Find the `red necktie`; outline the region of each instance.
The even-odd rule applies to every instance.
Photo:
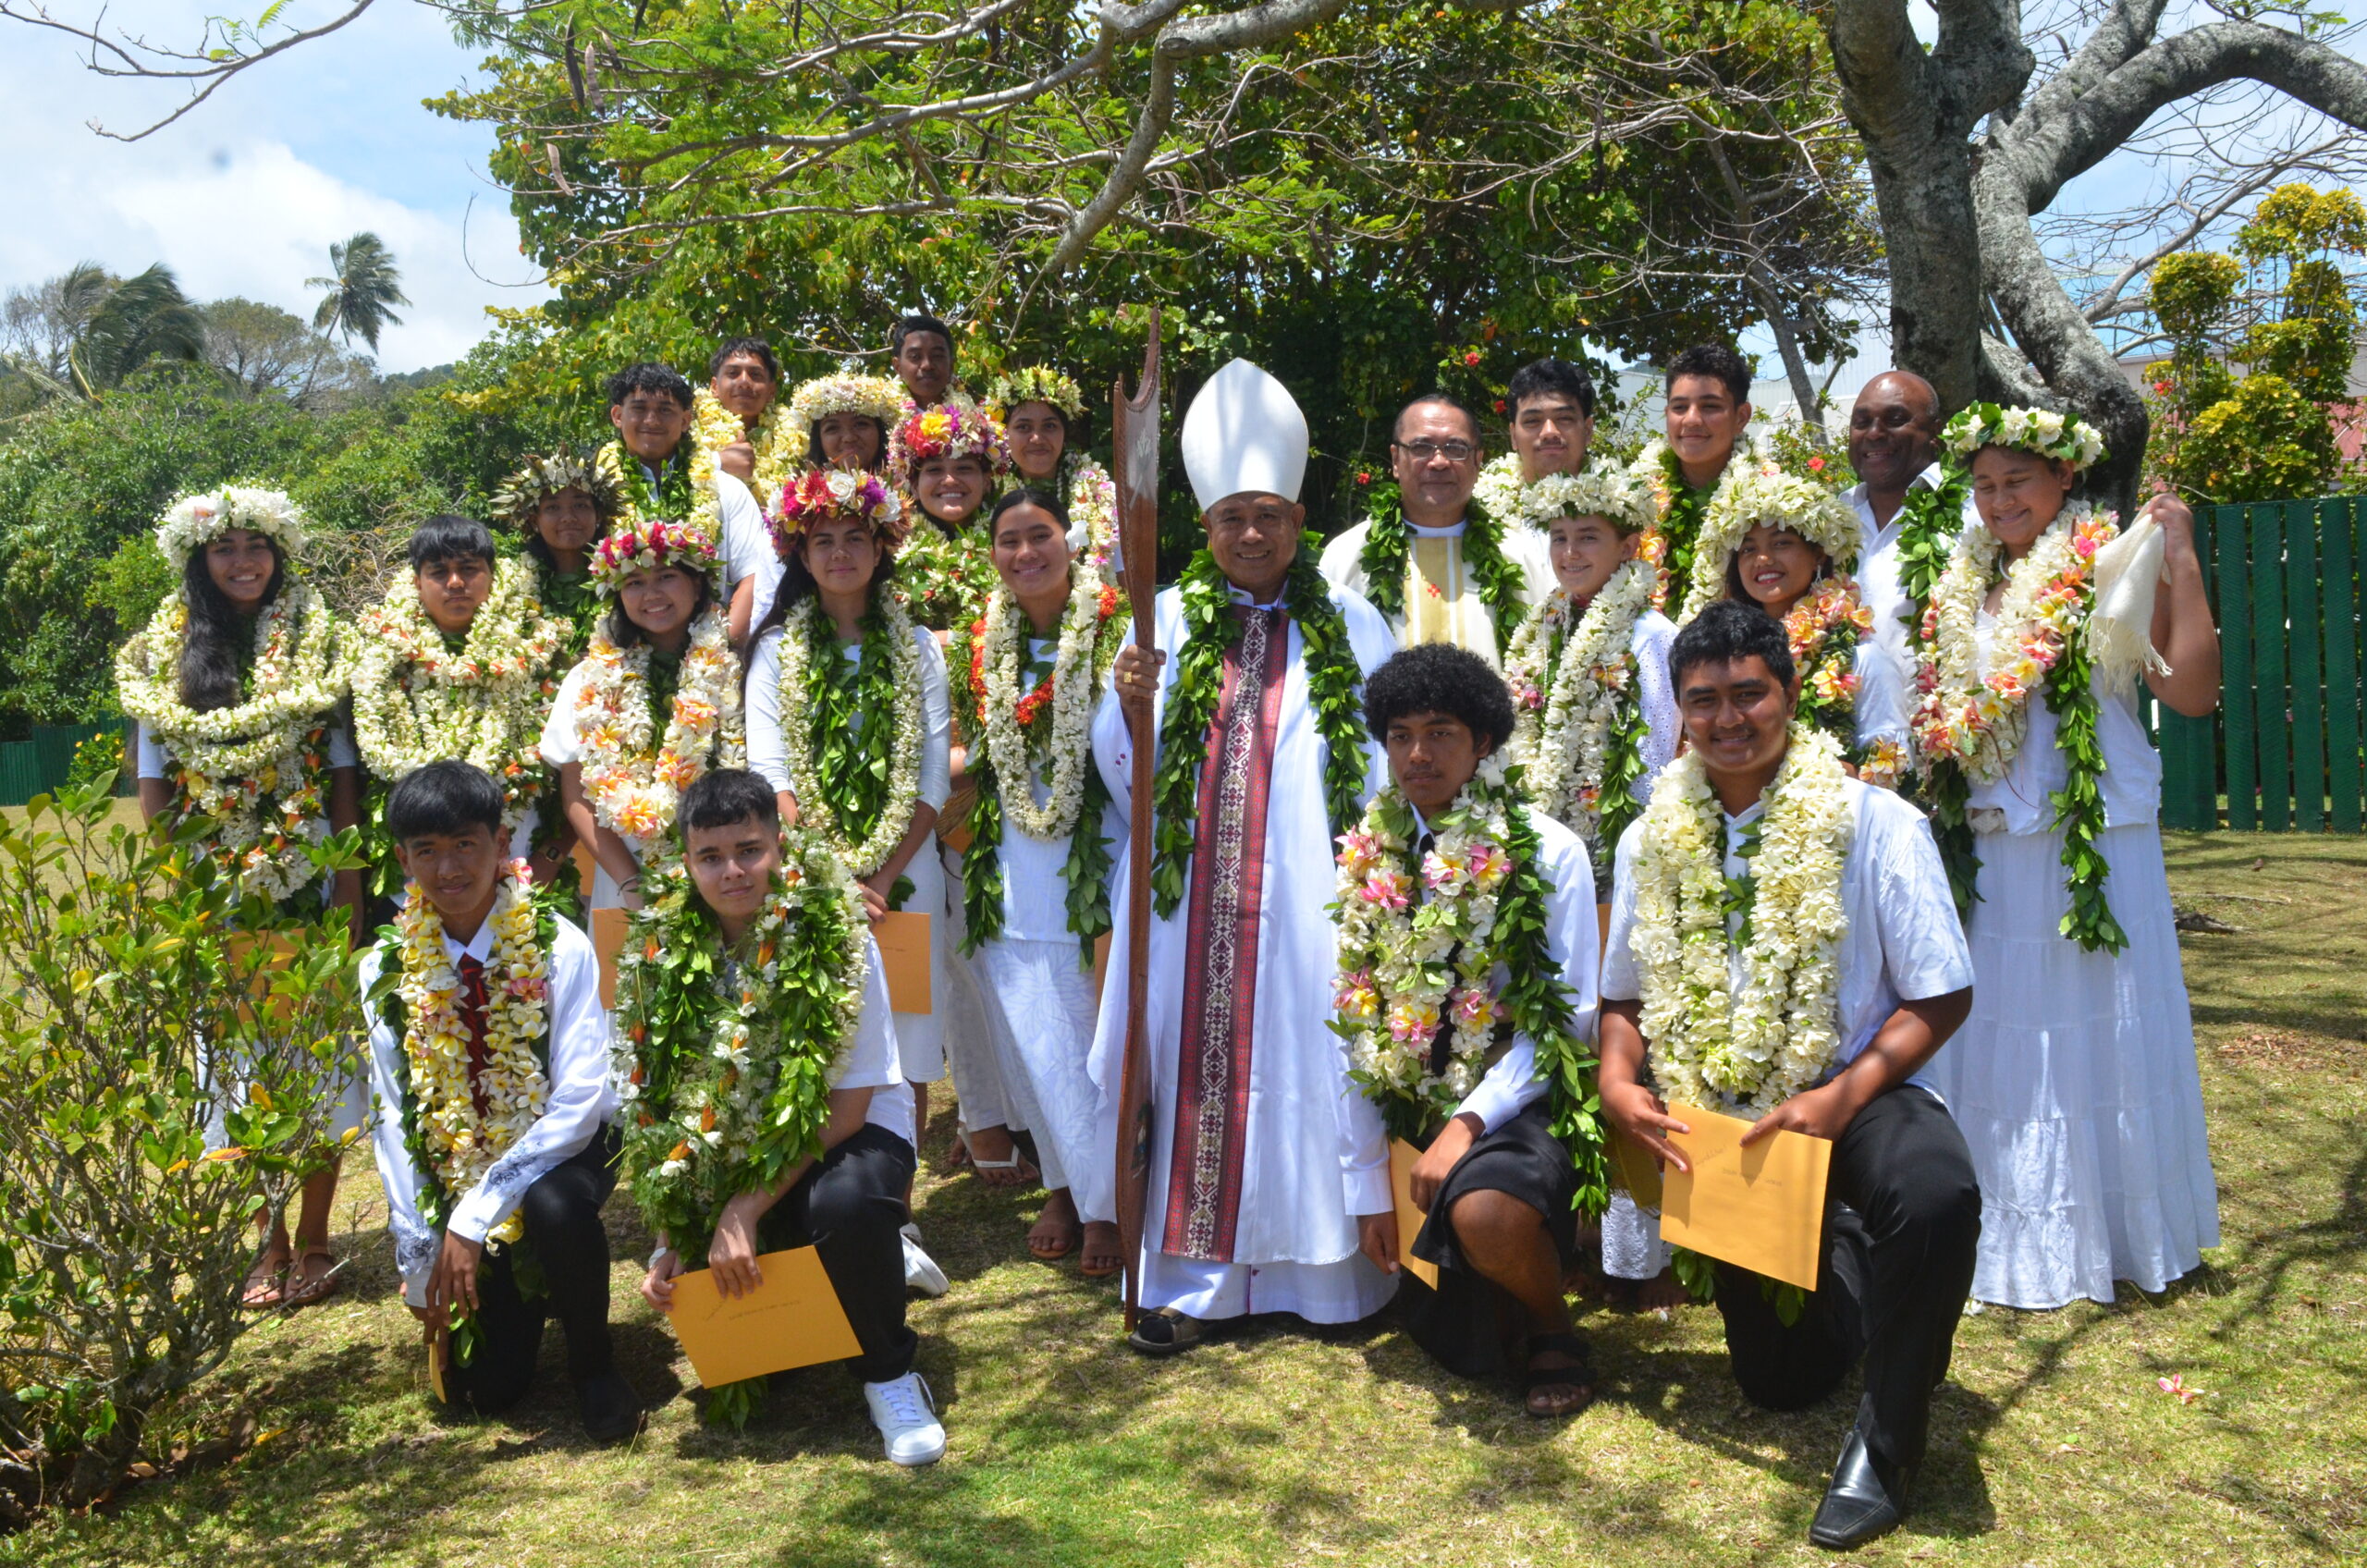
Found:
[[[489,1101],[481,1078],[490,1066],[485,1011],[487,1000],[484,964],[474,957],[463,954],[458,962],[461,984],[460,1013],[470,1038],[468,1063],[472,1094],[477,1114],[482,1117],[489,1113]]]

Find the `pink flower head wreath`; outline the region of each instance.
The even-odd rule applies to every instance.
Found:
[[[670,566],[715,579],[719,560],[715,543],[702,532],[680,522],[659,519],[637,521],[628,526],[619,526],[597,543],[589,570],[600,592],[614,597],[625,579],[634,573]]]
[[[904,535],[905,510],[896,493],[877,475],[864,472],[836,469],[807,472],[784,485],[771,517],[778,553],[785,559],[793,552],[801,536],[814,527],[828,521],[852,521],[868,525],[889,547],[901,543]]]
[[[975,408],[946,403],[911,413],[896,425],[890,441],[889,468],[899,484],[909,490],[915,481],[920,463],[931,459],[979,458],[990,478],[1001,475],[1011,465],[1010,451],[1001,428],[992,417]]]

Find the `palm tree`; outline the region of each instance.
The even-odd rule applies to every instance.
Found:
[[[26,338],[37,341],[37,352],[8,355],[7,368],[25,378],[42,398],[78,398],[93,402],[151,360],[195,361],[202,358],[204,340],[202,317],[182,291],[171,269],[159,263],[129,279],[117,279],[95,263],[84,263],[7,303],[13,325],[21,315]]]
[[[329,246],[334,276],[308,278],[306,286],[329,289],[317,307],[313,325],[321,333],[337,332],[349,345],[358,334],[374,354],[383,327],[402,323],[389,307],[411,303],[401,290],[396,261],[374,232],[357,232],[347,242]]]

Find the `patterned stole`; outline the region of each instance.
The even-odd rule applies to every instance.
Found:
[[[1405,646],[1444,642],[1461,646],[1496,664],[1499,653],[1486,603],[1469,571],[1460,538],[1411,536],[1404,596]]]
[[[1246,1134],[1266,824],[1290,623],[1282,612],[1234,606],[1242,634],[1224,655],[1221,691],[1201,773],[1189,899],[1182,1034],[1162,1251],[1196,1259],[1231,1262],[1239,1212]]]

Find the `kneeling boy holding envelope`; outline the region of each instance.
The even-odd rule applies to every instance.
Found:
[[[1687,1124],[1672,1108],[1699,1107],[1755,1121],[1742,1149],[1745,1172],[1757,1163],[1753,1146],[1789,1133],[1831,1142],[1822,1229],[1821,1266],[1805,1304],[1762,1277],[1722,1260],[1715,1291],[1737,1380],[1748,1398],[1767,1408],[1797,1409],[1825,1397],[1862,1356],[1865,1393],[1809,1536],[1815,1546],[1846,1550],[1898,1524],[1925,1449],[1931,1393],[1946,1374],[1954,1333],[1972,1277],[1981,1204],[1965,1141],[1944,1105],[1916,1076],[1969,1013],[1972,968],[1939,855],[1922,816],[1894,794],[1847,777],[1834,743],[1794,721],[1799,683],[1784,628],[1752,605],[1714,601],[1675,638],[1669,662],[1688,748],[1662,774],[1645,815],[1624,834],[1616,853],[1612,921],[1600,982],[1600,1096],[1606,1119],[1678,1173],[1687,1171]]]
[[[711,1388],[709,1415],[737,1424],[753,1412],[765,1371],[849,1356],[891,1462],[914,1466],[941,1458],[946,1442],[927,1386],[912,1368],[917,1338],[905,1323],[904,1196],[914,1170],[913,1098],[901,1072],[882,969],[853,883],[828,845],[794,828],[784,834],[771,786],[745,770],[712,770],[684,792],[676,819],[683,864],[644,877],[645,900],[620,954],[619,1038],[627,1180],[661,1240],[642,1287],[651,1305],[669,1313]],[[715,1388],[714,1366],[730,1367],[734,1380]],[[693,1263],[708,1272],[680,1280]]]

